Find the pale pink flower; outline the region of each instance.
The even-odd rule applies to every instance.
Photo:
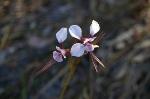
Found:
[[[81,43],[75,43],[71,48],[70,54],[73,56],[78,57],[82,57],[80,56],[84,55],[85,51],[87,53],[89,53],[91,59],[93,64],[96,71],[97,72],[101,69],[99,69],[100,67],[96,64],[100,64],[103,68],[104,67],[103,63],[93,54],[94,49],[100,46],[96,45],[95,46],[92,42],[97,38],[95,37],[94,37],[97,32],[98,34],[99,29],[100,31],[100,27],[98,23],[99,22],[97,22],[93,20],[90,26],[90,36],[88,37],[82,37],[82,31],[80,27],[81,26],[75,25],[71,25],[69,28],[70,35],[75,38],[81,41]]]
[[[69,32],[71,36],[79,40],[82,43],[76,43],[72,45],[71,49],[65,49],[63,46],[63,42],[67,39],[68,31],[67,33],[67,28],[64,28],[64,27],[59,30],[56,34],[56,36],[57,40],[60,45],[60,47],[56,46],[56,50],[54,51],[53,52],[53,59],[50,60],[46,65],[39,68],[40,70],[35,74],[36,76],[40,74],[46,70],[50,67],[55,63],[58,62],[62,62],[64,59],[65,58],[69,55],[77,57],[80,57],[85,54],[86,51],[86,55],[88,53],[91,59],[93,64],[96,71],[97,73],[100,69],[99,64],[104,67],[103,63],[93,54],[94,49],[100,46],[96,45],[94,45],[93,42],[96,38],[97,37],[94,37],[96,33],[100,30],[100,26],[99,26],[98,22],[97,22],[93,20],[90,26],[90,34],[89,32],[90,36],[88,37],[82,37],[82,28],[81,30],[80,26],[76,25],[71,25],[69,28]]]
[[[91,25],[90,28],[90,37],[85,38],[83,37],[82,36],[82,31],[80,27],[81,26],[75,25],[71,25],[69,28],[70,35],[75,38],[81,41],[83,43],[77,43],[72,46],[71,51],[71,55],[77,57],[79,57],[83,55],[84,53],[84,51],[89,52],[95,51],[93,50],[98,47],[100,46],[96,45],[92,44],[92,43],[95,39],[96,37],[93,36],[100,30],[100,28],[99,24],[95,21],[93,20]]]
[[[58,62],[62,62],[64,57],[65,59],[66,57],[66,53],[67,53],[66,49],[58,47],[57,45],[56,47],[56,51],[53,51],[53,59]],[[56,33],[56,37],[58,41],[58,43],[62,44],[60,43],[63,43],[67,38],[67,33],[68,35],[67,30],[67,28],[62,28]]]
[[[64,49],[63,46],[60,47],[56,46],[56,50],[54,51],[53,52],[53,59],[52,59],[45,65],[39,68],[40,69],[35,75],[37,76],[48,69],[49,68],[55,63],[58,62],[62,62],[65,57],[66,59],[66,53],[68,52],[67,49]],[[59,44],[62,45],[63,42],[67,39],[67,33],[68,35],[67,30],[67,28],[63,28],[65,27],[61,28],[56,34],[56,37]]]

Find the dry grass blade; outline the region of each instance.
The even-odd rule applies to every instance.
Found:
[[[104,64],[92,53],[91,54],[91,55],[101,66],[105,68]]]
[[[0,43],[0,49],[3,49],[6,45],[8,42],[10,36],[11,26],[7,26],[3,29],[5,30],[3,31],[7,33],[4,33],[4,35],[1,40]]]
[[[101,43],[105,35],[105,33],[99,33],[99,34],[95,40],[94,40],[93,44]]]
[[[94,67],[97,73],[98,71],[99,73],[98,67],[95,62],[92,56],[93,55],[89,55],[91,56],[91,60]]]

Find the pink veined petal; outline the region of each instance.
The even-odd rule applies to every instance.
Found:
[[[60,53],[61,51],[61,53],[65,59],[66,57],[66,50],[59,48],[61,47],[56,46],[56,48]]]
[[[71,52],[70,52],[72,56],[79,57],[81,57],[84,53],[85,49],[83,44],[79,43],[74,44],[71,48]]]
[[[69,32],[71,36],[75,38],[80,40],[82,36],[82,32],[81,28],[77,25],[71,25],[69,28]]]
[[[62,28],[56,33],[56,37],[59,43],[60,43],[64,42],[67,38],[67,33],[68,35],[67,30],[67,28]]]
[[[100,26],[99,26],[98,22],[97,22],[94,20],[93,20],[91,25],[90,26],[90,35],[93,36],[100,30]]]
[[[63,61],[63,57],[61,53],[56,51],[53,51],[53,56],[54,60],[58,62],[62,62]]]

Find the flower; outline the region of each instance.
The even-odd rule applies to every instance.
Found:
[[[64,57],[65,59],[66,57],[67,50],[62,47],[63,46],[60,47],[56,46],[56,51],[53,51],[53,59],[58,62],[62,62]],[[63,28],[65,27],[61,28],[56,34],[56,37],[58,41],[59,44],[60,42],[60,44],[64,42],[67,38],[67,33],[68,35],[67,30],[67,28]]]
[[[96,45],[92,44],[92,43],[95,39],[96,37],[93,36],[100,30],[100,27],[98,23],[94,20],[93,20],[91,25],[90,26],[90,37],[84,38],[86,37],[82,37],[82,31],[80,27],[81,26],[75,25],[71,25],[69,28],[69,32],[71,36],[81,41],[83,43],[78,43],[74,44],[71,48],[71,52],[70,52],[72,56],[79,57],[81,57],[84,53],[84,51],[89,52],[95,51],[93,50],[98,47],[100,46]]]
[[[100,29],[99,23],[94,20],[93,20],[91,25],[90,26],[90,33],[89,37],[82,37],[82,28],[81,30],[80,26],[76,25],[71,25],[69,28],[69,32],[71,36],[79,40],[80,42],[81,43],[76,43],[72,45],[71,49],[65,49],[63,46],[63,42],[67,39],[68,31],[67,33],[67,28],[64,27],[59,30],[56,34],[56,38],[58,42],[60,45],[61,46],[56,46],[56,50],[54,51],[53,52],[53,59],[50,60],[46,65],[39,68],[40,70],[35,74],[36,76],[40,74],[49,68],[55,63],[58,62],[62,62],[64,59],[65,58],[69,55],[77,57],[80,57],[85,54],[85,52],[90,56],[91,60],[96,71],[97,73],[100,69],[99,65],[102,65],[100,66],[104,67],[103,63],[97,58],[93,52],[95,48],[99,47],[98,45],[94,45],[92,42],[96,39],[95,35]]]
[[[81,43],[75,43],[71,48],[70,54],[73,56],[78,57],[82,57],[80,56],[84,55],[84,52],[88,53],[92,61],[94,67],[97,73],[100,69],[99,65],[98,67],[99,63],[102,67],[104,67],[103,63],[93,54],[94,49],[100,47],[97,45],[92,44],[92,42],[97,38],[95,37],[94,37],[97,32],[98,34],[99,29],[100,31],[100,27],[98,23],[99,22],[97,22],[94,20],[93,20],[91,25],[90,26],[90,36],[88,37],[82,37],[82,31],[80,27],[81,26],[75,25],[71,25],[69,28],[69,32],[71,36],[81,41]]]

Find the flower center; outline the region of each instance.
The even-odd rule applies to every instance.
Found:
[[[94,49],[93,45],[90,43],[86,43],[85,46],[85,50],[88,52],[92,52]]]

